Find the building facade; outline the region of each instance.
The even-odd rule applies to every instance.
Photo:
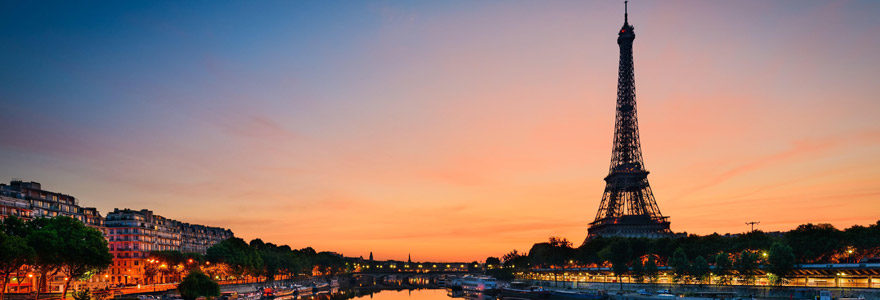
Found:
[[[117,284],[139,284],[154,283],[154,278],[145,278],[145,267],[151,251],[175,251],[205,254],[208,248],[221,241],[233,237],[232,231],[228,229],[186,223],[171,219],[156,214],[149,210],[115,209],[106,216],[105,223],[110,251],[114,258],[113,264],[107,272],[112,283]]]
[[[103,223],[103,218],[95,207],[82,207],[75,197],[61,193],[44,190],[39,182],[27,182],[20,180],[13,180],[8,184],[0,184],[0,219],[12,216],[27,220],[38,218],[49,218],[59,216],[66,216],[81,221],[86,225],[102,232],[106,236],[106,232]],[[7,285],[7,291],[14,292],[32,292],[37,277],[28,272],[28,266],[12,277],[19,279]],[[57,274],[47,279],[47,292],[59,292],[64,280],[64,274]],[[81,284],[95,287],[100,287],[106,284],[106,280],[99,276],[95,276],[84,282],[76,282],[71,284],[71,288],[77,289]]]
[[[60,193],[43,190],[40,183],[36,182],[26,182],[19,180],[14,180],[7,184],[0,184],[0,195],[2,195],[3,203],[16,203],[16,205],[21,205],[26,202],[27,208],[14,209],[10,206],[7,214],[6,211],[0,211],[0,215],[10,215],[16,213],[25,213],[29,214],[29,218],[33,218],[63,216],[67,216],[79,220],[88,226],[93,227],[103,232],[103,219],[95,207],[84,207],[80,206],[77,199],[72,196]]]
[[[43,190],[40,183],[31,181],[13,180],[8,184],[0,184],[0,219],[13,216],[26,220],[45,217],[66,216],[76,219],[102,232],[107,241],[113,260],[111,267],[99,276],[94,276],[86,282],[75,282],[71,284],[72,289],[84,284],[93,288],[102,288],[108,285],[128,285],[143,284],[149,281],[144,275],[144,264],[147,260],[151,251],[175,251],[205,254],[208,248],[219,242],[234,236],[230,229],[186,223],[156,215],[150,210],[115,209],[104,218],[94,207],[82,207],[74,196]],[[29,277],[27,270],[23,269],[21,274],[16,274],[17,278],[30,278],[21,282],[11,282],[8,286],[8,291],[21,292],[32,291],[34,277]],[[49,292],[55,291],[65,277],[62,273],[48,280]]]
[[[195,253],[206,254],[208,248],[222,241],[233,237],[234,236],[231,230],[223,228],[200,225],[196,224],[182,223],[179,225],[181,236],[181,240],[180,251],[186,253]]]
[[[0,219],[12,216],[27,220],[32,218],[32,211],[30,208],[30,204],[28,200],[24,199],[17,193],[9,193],[5,191],[0,191]]]

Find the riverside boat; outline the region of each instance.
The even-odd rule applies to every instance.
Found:
[[[546,290],[539,286],[534,286],[521,282],[512,282],[507,286],[501,287],[500,292],[501,296],[507,298],[534,299],[548,299],[551,295],[550,291]]]
[[[262,294],[262,299],[273,299],[277,297],[279,297],[288,296],[293,294],[295,290],[293,289],[280,289],[270,288],[268,287],[263,289]]]
[[[497,283],[495,278],[487,276],[464,276],[461,281],[461,285],[462,289],[466,291],[485,292],[492,291],[497,289]]]
[[[456,276],[451,276],[446,278],[445,282],[445,286],[448,288],[453,289],[461,289],[462,287],[462,278],[460,278]]]

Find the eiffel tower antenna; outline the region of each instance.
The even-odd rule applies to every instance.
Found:
[[[635,92],[632,45],[635,38],[634,27],[628,24],[628,2],[625,1],[625,21],[618,34],[617,42],[620,49],[619,72],[614,140],[609,174],[605,177],[606,185],[598,211],[594,220],[590,225],[587,238],[602,236],[636,237],[657,238],[671,235],[669,218],[662,215],[656,202],[647,178],[648,172],[644,167],[639,135]]]

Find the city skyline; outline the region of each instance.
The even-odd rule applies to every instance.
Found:
[[[5,67],[0,72],[0,178],[41,182],[46,189],[72,195],[105,214],[115,208],[148,209],[177,220],[229,228],[241,237],[366,257],[370,251],[378,258],[459,261],[497,256],[555,235],[581,241],[599,203],[612,142],[618,51],[614,40],[622,22],[622,2],[526,3],[362,3],[340,8],[307,3],[242,4],[168,3],[105,3],[97,8],[64,3],[47,8],[38,3],[0,3],[0,61]],[[657,201],[672,222],[672,231],[703,234],[747,231],[746,221],[759,220],[761,230],[786,230],[803,223],[830,223],[840,228],[874,223],[879,214],[880,136],[878,88],[880,40],[875,35],[880,4],[869,2],[630,2],[629,19],[640,34],[634,45],[642,145]]]

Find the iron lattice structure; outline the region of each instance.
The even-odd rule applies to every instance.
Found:
[[[619,32],[617,41],[620,51],[619,72],[614,143],[609,173],[605,178],[606,186],[598,212],[588,231],[588,238],[599,236],[654,237],[662,237],[671,234],[668,218],[662,215],[656,202],[647,179],[648,172],[644,167],[639,137],[635,92],[632,45],[635,37],[634,27],[628,24],[628,12],[625,12],[625,23]]]

